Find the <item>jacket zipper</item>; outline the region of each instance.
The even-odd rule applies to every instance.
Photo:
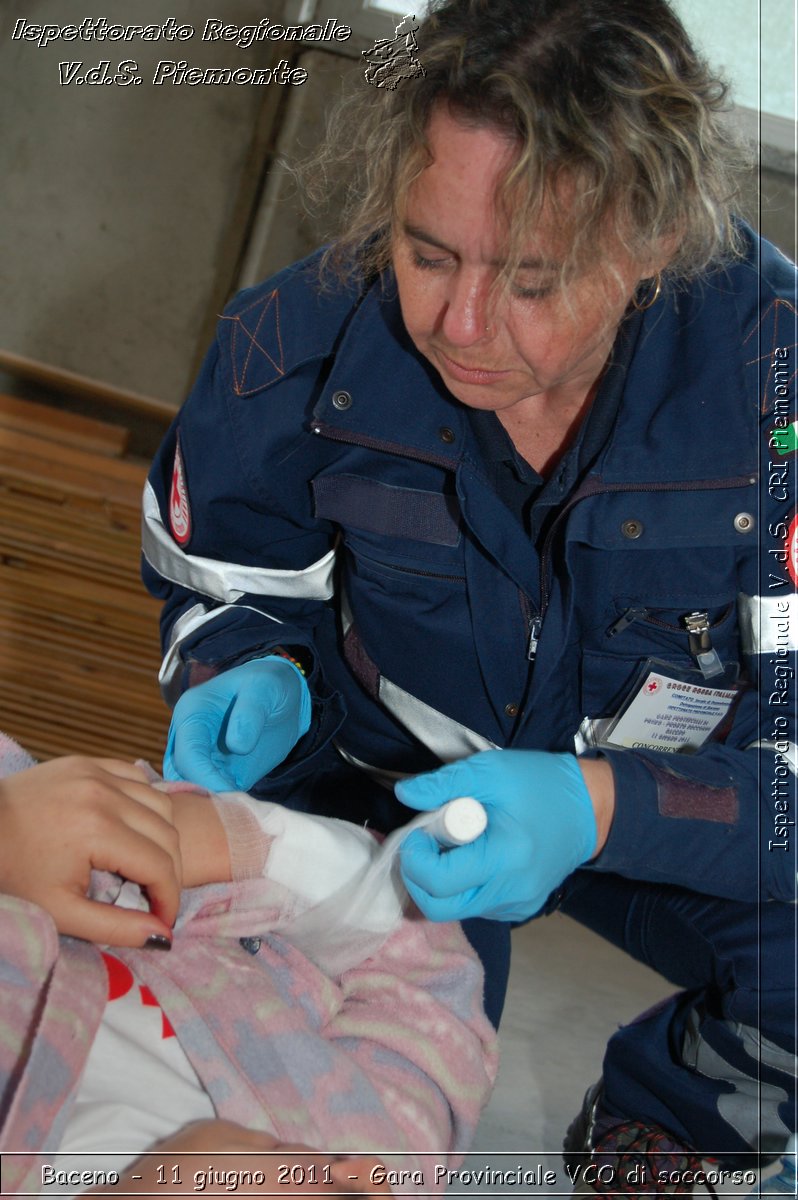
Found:
[[[533,662],[535,658],[542,624],[539,614],[533,614],[529,599],[523,591],[519,590],[519,596],[522,612],[528,633],[527,648],[526,654],[528,661]]]
[[[530,619],[529,626],[529,638],[527,652],[527,657],[530,662],[534,661],[537,652],[540,635],[542,628],[542,616],[537,616]]]
[[[630,607],[607,629],[606,636],[612,639],[634,622],[649,616],[649,610],[642,607]]]
[[[717,621],[711,626],[708,619],[708,612],[696,610],[682,617],[682,625],[688,635],[688,647],[704,678],[709,679],[725,672],[719,656],[712,643],[710,629],[719,626],[726,618],[731,607],[729,605]],[[638,619],[672,632],[677,631],[680,627],[653,616],[648,609],[641,607],[630,607],[607,629],[607,636],[612,639]]]
[[[677,630],[681,627],[654,616],[648,608],[633,606],[624,611],[621,615],[606,631],[608,637],[614,637],[637,620],[644,620],[648,623],[672,632]],[[708,631],[721,625],[728,615],[732,606],[728,605],[713,623],[708,623],[708,613],[696,611],[682,618],[682,627],[691,632],[687,619],[696,618],[698,625],[695,632],[700,632],[700,626],[705,622]]]

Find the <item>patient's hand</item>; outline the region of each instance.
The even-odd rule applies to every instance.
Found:
[[[237,1193],[316,1198],[326,1195],[391,1195],[388,1184],[375,1185],[370,1182],[370,1174],[379,1161],[374,1158],[342,1158],[304,1146],[283,1144],[267,1133],[255,1131],[225,1120],[211,1119],[191,1123],[177,1133],[150,1148],[158,1154],[148,1154],[135,1162],[121,1175],[113,1193],[91,1192],[96,1195],[116,1196],[129,1193],[162,1197],[177,1194],[233,1191]],[[202,1171],[202,1189],[194,1176]],[[225,1186],[225,1179],[236,1182],[233,1189]],[[248,1183],[246,1171],[259,1182]]]
[[[168,938],[178,910],[182,873],[178,833],[173,822],[173,798],[151,787],[143,769],[125,762],[74,756],[48,762],[0,779],[0,891],[33,902],[50,913],[60,933],[117,946],[142,946],[151,935]],[[139,912],[91,900],[86,897],[92,868],[114,872],[141,885],[150,901],[151,912]]]

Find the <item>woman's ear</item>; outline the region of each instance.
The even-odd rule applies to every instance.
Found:
[[[655,278],[666,270],[675,257],[683,239],[682,231],[673,231],[662,235],[651,244],[651,253],[647,260],[644,274],[641,279]]]

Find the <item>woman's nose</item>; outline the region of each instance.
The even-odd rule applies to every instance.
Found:
[[[488,282],[471,273],[460,272],[451,279],[442,320],[442,332],[451,345],[466,347],[483,339],[488,335],[490,291]]]

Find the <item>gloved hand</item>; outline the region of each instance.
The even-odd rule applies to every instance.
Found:
[[[576,758],[572,754],[522,750],[490,750],[397,784],[395,790],[400,802],[419,810],[432,810],[459,796],[472,796],[484,805],[488,818],[487,830],[471,844],[445,851],[421,828],[410,833],[400,847],[401,872],[409,893],[423,913],[433,921],[460,920],[478,916],[510,921],[523,921],[539,911],[554,888],[596,852],[597,829],[592,802]]]
[[[190,781],[213,791],[247,790],[285,758],[310,725],[311,699],[307,683],[299,670],[286,658],[272,656],[244,663],[186,691],[180,698],[174,709],[163,766],[165,779]]]

